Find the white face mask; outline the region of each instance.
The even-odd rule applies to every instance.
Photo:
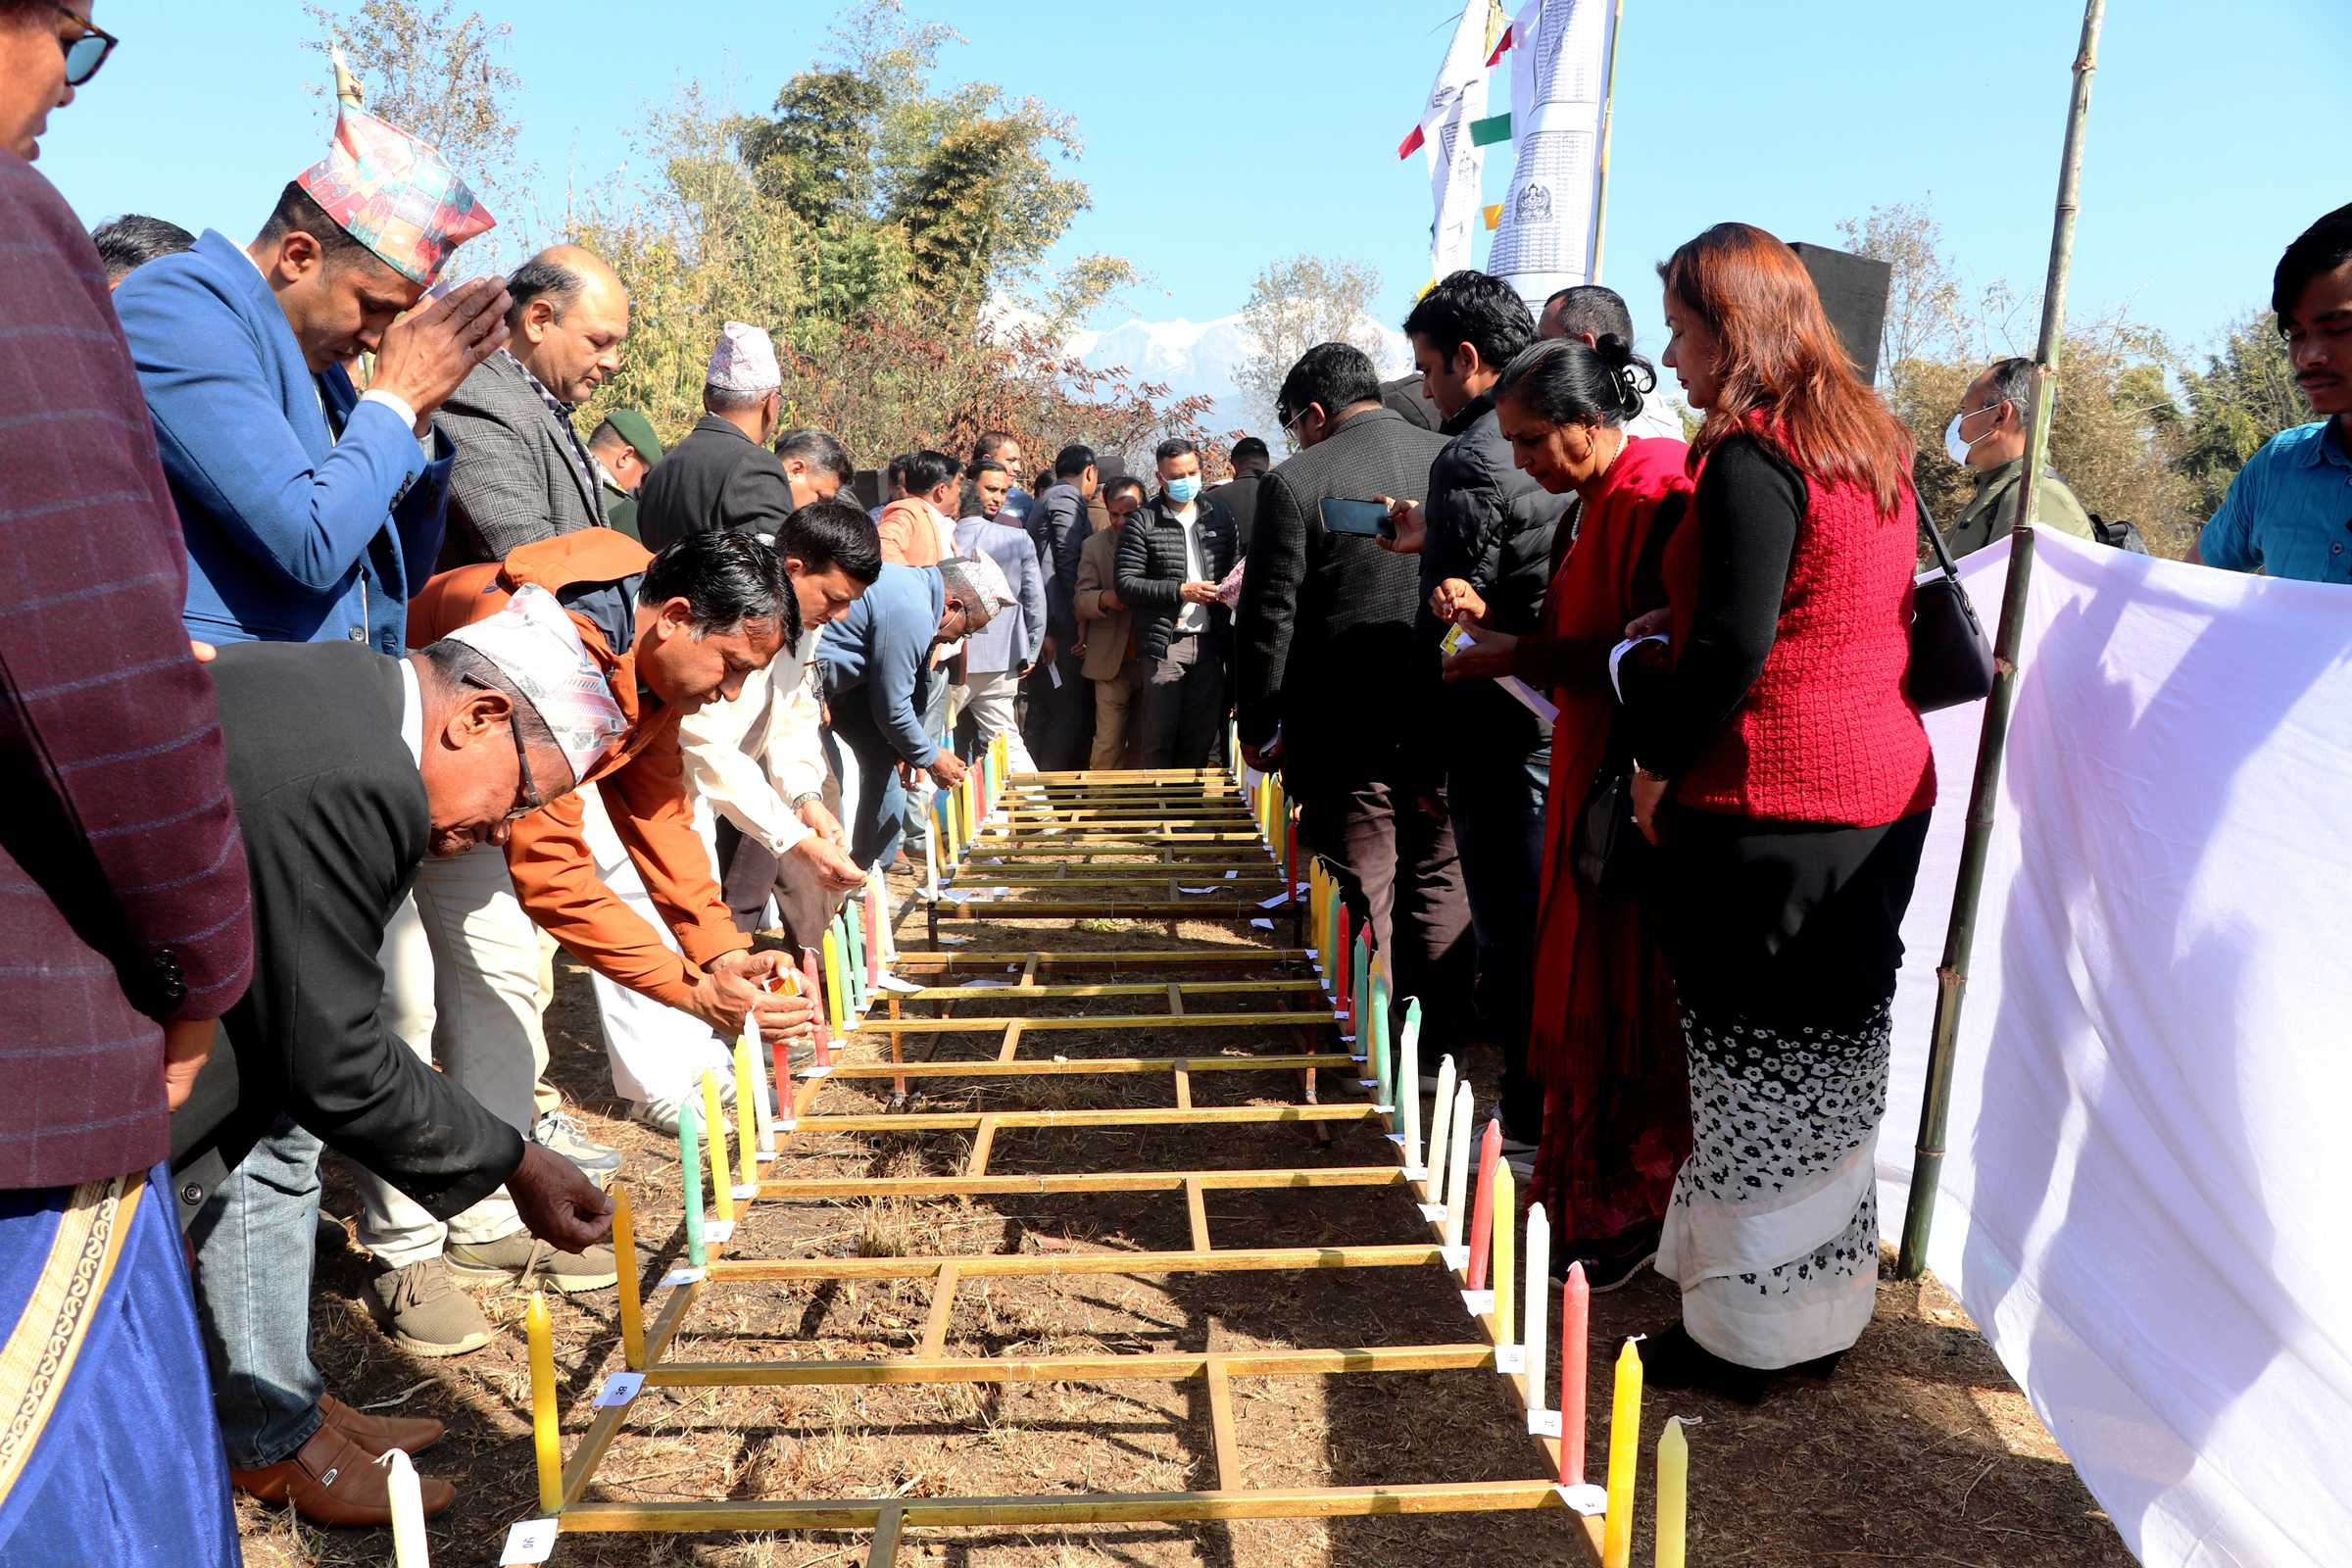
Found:
[[[1997,403],[1984,409],[1956,414],[1948,424],[1944,436],[1944,450],[1949,460],[1957,466],[1967,466],[1973,447],[1993,434],[1993,426],[1989,426],[1974,440],[1963,439],[1962,429],[1965,419],[1981,415],[1993,414],[2005,404]]]

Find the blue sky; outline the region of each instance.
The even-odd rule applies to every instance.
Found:
[[[1625,0],[1605,278],[1630,297],[1644,350],[1659,346],[1652,264],[1707,223],[1736,217],[1791,238],[1836,243],[1835,221],[1880,204],[1929,200],[1968,279],[2040,282],[2079,7],[2074,0]],[[1131,302],[1136,315],[1203,319],[1236,311],[1263,261],[1302,251],[1352,258],[1380,268],[1382,315],[1398,320],[1427,270],[1428,189],[1420,159],[1396,160],[1459,8],[1443,0],[1276,6],[1234,0],[1118,6],[1063,0],[910,0],[914,14],[954,24],[968,40],[942,61],[950,78],[994,80],[1073,113],[1087,146],[1077,168],[1095,196],[1061,250],[1127,255],[1153,278]],[[2114,0],[2097,74],[2072,303],[2081,315],[2123,307],[2192,348],[2264,302],[2278,250],[2314,217],[2352,193],[2340,173],[2352,27],[2348,0]],[[97,20],[125,40],[100,78],[53,122],[40,166],[90,221],[130,209],[247,237],[282,182],[318,155],[325,121],[305,85],[324,75],[296,0],[98,1]],[[541,170],[543,211],[561,213],[564,191],[614,178],[640,109],[697,77],[736,107],[758,109],[819,50],[834,12],[822,4],[649,7],[611,0],[479,0],[514,29],[507,61],[522,74],[520,153]],[[1489,157],[1489,200],[1500,199],[1507,161]]]

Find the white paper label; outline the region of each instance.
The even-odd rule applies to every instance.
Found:
[[[941,934],[934,940],[938,946],[954,946],[968,945],[973,939],[969,935],[954,934]]]
[[[731,1190],[732,1197],[738,1200],[748,1200],[758,1198],[759,1190],[757,1183],[736,1184]]]
[[[1258,903],[1258,908],[1271,909],[1286,904],[1292,896],[1282,893],[1278,893]]]
[[[1562,1436],[1561,1411],[1548,1409],[1538,1409],[1527,1412],[1527,1431],[1531,1437],[1547,1437],[1556,1439]]]
[[[594,1402],[596,1408],[611,1408],[626,1405],[639,1394],[645,1380],[645,1373],[630,1371],[619,1371],[610,1376]]]
[[[774,1146],[763,1146],[754,1149],[755,1159],[760,1162],[770,1162],[780,1157],[780,1151]],[[780,1130],[791,1131],[792,1123],[786,1121]]]
[[[878,984],[883,989],[903,994],[918,992],[926,988],[922,983],[886,972],[880,978]]]
[[[1274,929],[1273,922],[1269,919],[1260,917],[1250,919],[1250,924],[1252,928],[1270,931]]]
[[[1555,1492],[1570,1508],[1582,1515],[1590,1517],[1604,1517],[1606,1512],[1607,1494],[1603,1486],[1586,1483],[1573,1486],[1555,1487]]]
[[[1402,1174],[1407,1182],[1425,1182],[1429,1176],[1428,1167],[1420,1165],[1408,1165],[1403,1167]],[[1395,1135],[1400,1138],[1403,1135]]]
[[[705,1278],[706,1270],[699,1267],[679,1267],[671,1271],[657,1283],[656,1289],[666,1289],[700,1282]]]
[[[1448,1267],[1458,1274],[1467,1270],[1469,1258],[1469,1248],[1465,1243],[1440,1248],[1442,1257]]]
[[[722,1244],[730,1240],[735,1227],[734,1220],[715,1220],[705,1222],[704,1231],[706,1241],[710,1244]]]
[[[797,1116],[785,1115],[771,1123],[771,1131],[788,1133],[797,1129]],[[771,1158],[775,1152],[771,1150],[764,1152]],[[830,1073],[829,1067],[825,1072]]]
[[[1423,1203],[1418,1205],[1420,1214],[1425,1221],[1433,1223],[1443,1223],[1446,1213],[1446,1206],[1442,1203]]]
[[[1495,1308],[1495,1296],[1492,1289],[1473,1291],[1463,1291],[1461,1295],[1466,1310],[1475,1317],[1492,1315]]]
[[[1495,1370],[1501,1374],[1524,1374],[1526,1370],[1525,1346],[1514,1344],[1496,1347],[1495,1355]],[[1492,1292],[1485,1294],[1492,1298]]]
[[[1358,1088],[1375,1089],[1380,1086],[1378,1078],[1359,1078],[1356,1082]],[[1355,1059],[1362,1060],[1359,1056]]]
[[[518,1522],[510,1529],[499,1562],[501,1566],[536,1564],[546,1561],[553,1551],[559,1532],[559,1520],[549,1518]]]

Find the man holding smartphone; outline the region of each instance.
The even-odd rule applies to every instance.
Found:
[[[1334,866],[1356,927],[1368,926],[1391,966],[1397,998],[1418,997],[1424,1005],[1424,1045],[1456,1037],[1465,1021],[1473,945],[1444,790],[1445,747],[1437,742],[1438,669],[1413,629],[1421,599],[1415,562],[1383,550],[1371,535],[1341,532],[1326,522],[1324,504],[1421,492],[1446,437],[1415,426],[1382,403],[1379,377],[1369,358],[1348,344],[1325,343],[1309,350],[1288,373],[1277,410],[1301,450],[1263,480],[1236,621],[1238,725],[1246,759],[1260,769],[1281,768],[1288,793],[1301,805],[1300,840]]]

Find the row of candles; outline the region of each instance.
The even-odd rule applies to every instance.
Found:
[[[1532,1426],[1547,1426],[1546,1327],[1549,1291],[1549,1219],[1540,1201],[1525,1211],[1525,1258],[1513,1257],[1519,1224],[1515,1177],[1500,1155],[1501,1123],[1491,1117],[1477,1135],[1472,1092],[1448,1054],[1440,1058],[1424,1167],[1418,1044],[1421,1022],[1418,999],[1406,999],[1393,1054],[1390,1037],[1394,990],[1384,962],[1360,929],[1349,941],[1348,909],[1338,882],[1319,858],[1309,860],[1309,916],[1319,944],[1314,953],[1347,1039],[1356,1044],[1379,1113],[1391,1118],[1408,1180],[1422,1184],[1425,1217],[1440,1227],[1441,1242],[1474,1300],[1485,1306],[1489,1291],[1498,1367],[1520,1371]],[[1636,1341],[1628,1340],[1617,1357],[1605,1476],[1602,1568],[1630,1568],[1641,1426],[1642,1363]],[[1577,1503],[1592,1497],[1585,1481],[1590,1288],[1581,1262],[1571,1262],[1561,1286],[1559,1359],[1559,1484]],[[1655,1568],[1686,1568],[1689,1447],[1680,1419],[1669,1419],[1656,1448]],[[1514,1324],[1514,1272],[1524,1277],[1523,1323]],[[1274,826],[1260,818],[1272,845]]]
[[[932,832],[925,836],[925,897],[934,902],[939,898],[942,869],[952,875],[994,809],[1004,790],[1009,764],[1009,736],[1002,733],[996,736],[967,769],[961,784],[935,792],[931,799]]]

